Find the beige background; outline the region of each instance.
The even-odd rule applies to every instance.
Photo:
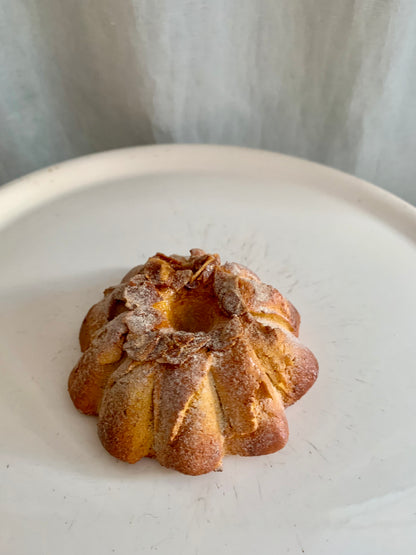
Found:
[[[416,2],[410,0],[101,0],[0,0],[0,183],[43,166],[86,153],[129,145],[170,142],[202,142],[244,145],[274,150],[311,159],[356,174],[388,189],[416,204]]]

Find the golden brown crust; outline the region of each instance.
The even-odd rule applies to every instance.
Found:
[[[69,378],[68,387],[71,398],[78,410],[86,414],[96,415],[108,380],[113,373],[118,367],[124,356],[123,347],[127,330],[122,316],[118,316],[101,327],[90,342],[88,347],[71,373]]]
[[[275,391],[266,375],[257,393],[257,401],[259,406],[258,413],[257,426],[254,431],[246,435],[235,435],[228,439],[227,446],[228,453],[244,456],[264,455],[273,453],[283,448],[286,444],[288,440],[289,434],[288,426],[283,403],[279,395]]]
[[[238,338],[231,348],[216,355],[212,371],[217,391],[227,425],[226,435],[238,434],[243,435],[253,432],[257,427],[256,402],[256,395],[261,382],[262,374],[260,367],[253,360],[251,350],[242,338]]]
[[[269,285],[263,283],[253,274],[241,265],[227,263],[216,270],[214,289],[225,312],[231,315],[242,315],[248,313],[255,314],[261,317],[269,317],[296,335],[298,334],[300,319],[298,312],[293,305],[282,296],[278,290]]]
[[[224,432],[227,452],[241,455],[266,454],[276,451],[284,446],[288,437],[288,430],[283,403],[262,368],[249,342],[244,338],[239,338],[233,346],[233,350],[227,350],[219,356],[214,364],[213,371],[217,392],[221,403],[226,424]]]
[[[69,377],[69,391],[76,408],[87,414],[99,414],[98,431],[103,445],[113,455],[132,464],[144,456],[156,457],[161,464],[187,474],[197,475],[219,468],[225,452],[246,456],[271,453],[283,447],[289,437],[284,407],[298,400],[311,386],[317,377],[318,365],[312,353],[297,340],[300,318],[296,309],[273,287],[265,284],[250,270],[236,263],[222,265],[218,255],[210,255],[199,249],[192,249],[190,257],[158,254],[128,272],[119,285],[106,289],[103,299],[90,309],[81,326],[80,343],[83,354]]]
[[[119,376],[114,376],[105,392],[99,413],[98,430],[99,436],[103,445],[113,456],[130,463],[134,463],[143,457],[147,456],[151,450],[153,438],[153,418],[152,395],[154,384],[155,368],[153,364],[138,364],[128,360],[120,369]]]
[[[185,474],[198,475],[214,470],[220,467],[224,452],[224,441],[221,431],[218,413],[219,409],[215,404],[216,400],[210,388],[209,377],[205,376],[199,390],[191,399],[177,430],[166,443],[157,443],[155,447],[156,457],[162,465],[175,469]],[[162,401],[159,406],[160,416],[163,406]],[[158,438],[158,431],[155,429],[155,438]],[[169,398],[164,401],[169,403]],[[166,440],[166,435],[162,433]]]
[[[122,295],[123,287],[117,286],[108,288],[104,292],[104,298],[90,308],[82,323],[79,334],[80,347],[82,352],[86,351],[90,346],[95,336],[108,322],[112,320],[122,312],[127,310]]]
[[[154,449],[156,454],[160,453],[169,445],[173,443],[179,433],[186,415],[195,399],[200,395],[211,364],[211,355],[203,352],[197,352],[180,365],[165,365],[161,367],[157,375],[154,397]]]
[[[80,347],[82,352],[86,351],[89,347],[95,334],[108,322],[108,316],[102,306],[103,302],[101,302],[91,307],[84,319],[80,329],[79,336]]]
[[[272,383],[280,393],[286,406],[293,404],[307,392],[317,379],[318,373],[318,363],[312,352],[300,342],[296,337],[280,327],[272,327],[251,317],[246,317],[246,332],[250,338],[256,354]]]

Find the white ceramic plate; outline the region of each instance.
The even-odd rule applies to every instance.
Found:
[[[32,174],[0,190],[0,311],[1,553],[14,554],[207,554],[297,553],[318,555],[416,553],[416,349],[415,344],[416,210],[390,194],[350,176],[305,161],[265,152],[223,147],[163,146],[115,151],[82,158]],[[315,353],[321,365],[319,381],[303,399],[287,411],[291,435],[287,448],[273,455],[253,458],[226,457],[223,472],[192,478],[160,467],[155,461],[145,460],[132,466],[115,460],[101,447],[96,432],[96,418],[80,415],[73,407],[66,390],[67,376],[79,356],[76,332],[85,313],[107,285],[117,282],[126,270],[158,251],[184,253],[194,246],[221,253],[223,260],[243,262],[289,297],[302,314],[301,338]]]

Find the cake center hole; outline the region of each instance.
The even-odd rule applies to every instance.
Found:
[[[191,333],[202,332],[209,332],[217,325],[219,321],[225,318],[220,311],[216,297],[208,291],[187,290],[179,292],[178,297],[171,302],[169,317],[171,326],[178,331],[193,332]]]

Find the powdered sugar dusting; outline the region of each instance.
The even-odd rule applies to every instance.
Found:
[[[147,453],[154,454],[162,464],[193,474],[209,471],[220,465],[223,449],[242,454],[261,454],[266,449],[281,448],[287,436],[287,426],[282,409],[281,394],[269,379],[253,349],[252,342],[269,346],[275,341],[290,353],[293,346],[298,344],[294,335],[279,326],[279,319],[296,329],[296,311],[276,289],[261,282],[257,275],[235,262],[222,265],[218,254],[210,255],[199,249],[193,249],[189,257],[158,254],[127,274],[122,283],[105,291],[105,298],[90,311],[93,316],[84,324],[86,337],[94,337],[92,344],[86,343],[87,349],[83,360],[91,360],[92,353],[100,351],[89,371],[84,365],[82,383],[86,383],[101,372],[103,376],[112,375],[110,381],[106,378],[100,394],[103,405],[100,420],[100,435],[109,451],[130,462],[135,453],[144,453],[137,440],[149,442]],[[174,328],[169,315],[177,298],[186,303],[189,295],[207,295],[207,302],[216,303],[212,324],[200,331],[187,331]],[[135,406],[151,412],[142,420],[147,427],[153,422],[151,430],[141,432],[131,413]],[[119,426],[113,409],[116,405],[123,423],[123,436],[117,437],[107,426]],[[84,396],[83,385],[78,381],[73,398]],[[123,415],[122,403],[127,403],[128,418]],[[129,417],[136,427],[128,432]],[[256,320],[258,328],[252,327]]]

